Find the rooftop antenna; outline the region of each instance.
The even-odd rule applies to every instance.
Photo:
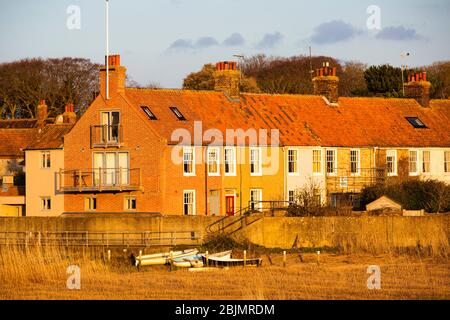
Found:
[[[243,54],[235,54],[232,56],[238,58],[240,62],[244,60],[244,58],[245,58]]]
[[[405,96],[405,92],[404,75],[404,70],[407,69],[408,69],[408,67],[407,65],[402,63],[401,67],[402,85],[403,97]],[[403,53],[399,56],[403,59],[405,59],[410,56],[410,53],[406,52],[407,53]]]
[[[109,100],[109,0],[106,0],[105,5],[106,3],[106,100]]]
[[[239,59],[239,66],[238,64],[240,72],[239,79],[241,85],[242,82],[242,67],[243,63],[241,62],[243,62],[245,58],[243,54],[234,54],[233,56]]]
[[[309,71],[311,78],[311,82],[313,79],[313,73],[314,73],[312,65],[312,48],[313,47],[309,46],[309,55],[310,67],[310,71]]]

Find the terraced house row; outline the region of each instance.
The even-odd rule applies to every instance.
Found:
[[[364,187],[388,180],[409,179],[436,179],[450,183],[450,100],[429,100],[430,84],[423,73],[410,76],[405,87],[407,99],[400,99],[339,97],[339,80],[335,68],[325,67],[318,70],[313,82],[315,95],[284,95],[239,93],[240,72],[234,62],[217,63],[215,75],[215,91],[202,91],[126,88],[126,68],[120,64],[120,56],[109,56],[108,87],[105,65],[100,71],[100,93],[83,115],[77,121],[71,105],[56,123],[47,123],[45,101],[38,106],[39,125],[34,124],[28,129],[0,129],[10,144],[17,130],[29,130],[34,138],[24,141],[26,184],[23,202],[26,206],[26,215],[44,215],[55,216],[65,213],[118,212],[157,213],[173,215],[236,215],[251,208],[262,210],[277,203],[285,204],[295,200],[296,191],[308,187],[314,190],[317,201],[330,206],[339,206],[353,202]]]

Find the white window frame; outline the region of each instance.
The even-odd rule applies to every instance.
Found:
[[[387,149],[386,152],[386,168],[387,176],[397,176],[398,174],[398,165],[397,150],[395,149]],[[388,172],[388,157],[392,157],[392,153],[394,158],[393,167],[393,172]]]
[[[40,203],[41,203],[40,207],[41,211],[43,211],[47,212],[52,210],[52,200],[50,196],[43,196],[41,197],[40,198]]]
[[[100,110],[100,122],[102,126],[106,126],[107,130],[105,133],[103,127],[101,130],[101,140],[103,143],[118,142],[120,142],[120,130],[122,115],[120,110],[114,109],[116,110]],[[117,141],[114,139],[113,132],[113,126],[112,122],[113,118],[113,113],[118,113],[118,119],[119,121],[117,125],[118,126],[117,131]],[[104,123],[104,119],[103,115],[108,113],[107,118],[107,123]],[[106,134],[106,137],[103,135]]]
[[[51,167],[51,151],[41,151],[40,164],[40,168],[43,169],[50,169]]]
[[[443,170],[446,175],[450,174],[450,154],[450,150],[444,150],[443,157]],[[446,160],[446,154],[448,154],[449,156]],[[446,162],[447,164],[447,171],[446,168]]]
[[[94,151],[92,154],[92,168],[94,168],[94,174],[92,175],[92,179],[93,185],[111,186],[112,185],[129,185],[131,180],[130,157],[130,153],[127,151],[98,151],[100,152]],[[114,167],[110,169],[107,165],[107,154],[114,154]],[[127,168],[120,167],[120,155],[126,155],[127,161]],[[95,162],[95,155],[101,155],[102,159],[102,164],[99,168]],[[107,183],[105,175],[109,175],[112,173],[111,183]],[[126,173],[125,182],[122,176],[122,170],[128,170],[124,173]],[[121,183],[118,182],[120,176]],[[96,184],[100,182],[101,180],[101,184]]]
[[[207,166],[208,176],[220,176],[220,149],[217,147],[208,147],[207,150]],[[216,172],[211,172],[210,169],[210,165],[212,162],[210,158],[210,156],[214,151],[216,154],[216,160],[215,158],[216,166]]]
[[[361,174],[361,153],[360,149],[350,149],[350,172],[351,176],[360,176]],[[357,164],[356,162],[357,168],[357,170],[354,174],[351,169],[352,161],[352,152],[357,152]]]
[[[254,202],[256,200],[252,200],[252,193],[255,192],[253,191],[258,192],[259,197],[258,202],[260,203],[256,204],[255,205],[255,210],[260,211],[261,213],[262,209],[263,193],[262,189],[250,189],[250,204]]]
[[[325,152],[325,171],[328,176],[336,176],[337,174],[338,163],[337,162],[337,149],[326,149]],[[333,172],[331,173],[328,172],[328,151],[329,151],[333,152],[334,156],[334,159]]]
[[[183,190],[183,200],[182,198],[183,204],[183,216],[189,216],[189,214],[185,214],[185,212],[184,208],[186,204],[185,201],[185,195],[188,193],[192,193],[193,195],[192,210],[192,214],[193,216],[196,215],[196,191],[194,190]]]
[[[431,151],[429,150],[422,150],[421,154],[422,156],[421,162],[422,166],[422,170],[421,168],[423,174],[427,175],[431,173]],[[428,153],[428,161],[426,162],[425,159],[425,153]],[[428,163],[428,171],[425,171],[425,163],[427,163]]]
[[[287,172],[289,176],[299,176],[299,165],[300,167],[299,160],[299,150],[295,148],[288,148],[287,155]],[[296,156],[295,167],[296,170],[294,172],[290,172],[289,169],[289,164],[291,163],[289,157],[289,152],[290,152],[293,151]]]
[[[127,211],[136,211],[137,209],[137,197],[135,196],[125,196],[124,199],[124,210]],[[131,200],[132,200],[134,199],[136,204],[136,208],[130,208],[132,203]]]
[[[183,147],[183,160],[182,164],[183,176],[194,176],[196,175],[195,170],[195,165],[196,161],[195,152],[195,147],[191,146],[193,147]],[[184,167],[185,169],[185,155],[187,152],[187,150],[190,150],[192,154],[192,172],[185,172]]]
[[[236,148],[234,147],[225,147],[224,150],[224,175],[227,176],[236,176]],[[226,160],[228,159],[226,157],[227,151],[231,151],[232,157],[231,161],[232,168],[233,170],[229,172],[226,171],[226,164],[231,162]]]
[[[289,190],[288,191],[288,197],[287,201],[291,204],[294,204],[296,202],[295,195],[295,190],[291,190],[293,189]],[[291,193],[292,195],[292,201],[291,198]]]
[[[408,168],[409,176],[418,176],[420,172],[419,165],[419,154],[418,150],[414,149],[410,149],[409,151],[408,149]],[[416,157],[416,171],[411,171],[411,153],[415,153]]]
[[[249,152],[250,174],[252,176],[262,176],[262,152],[261,147],[251,147]],[[252,167],[252,163],[256,162],[252,159],[252,155],[253,151],[257,151],[258,155],[258,165],[257,167],[258,171],[254,172],[253,173],[251,169]]]
[[[324,175],[323,174],[323,154],[322,149],[313,149],[312,152],[312,169],[313,175],[318,176]],[[317,152],[319,153],[319,162],[318,160],[319,166],[319,172],[315,172],[314,165],[317,162],[315,161],[314,160],[314,153]]]

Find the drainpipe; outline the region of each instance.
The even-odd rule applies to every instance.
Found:
[[[283,170],[283,176],[284,188],[283,201],[289,200],[286,196],[288,191],[287,190],[287,171],[285,167],[286,163],[286,149],[287,148],[283,147],[281,149],[283,153],[283,166],[282,164]]]
[[[205,176],[204,180],[205,188],[205,216],[209,215],[208,214],[208,181],[207,162],[207,148],[205,148],[204,155],[204,172]]]
[[[240,181],[239,192],[239,199],[240,207],[239,211],[241,211],[243,209],[242,204],[242,148],[237,146],[236,151],[239,150],[239,177]],[[245,153],[245,148],[244,151]]]

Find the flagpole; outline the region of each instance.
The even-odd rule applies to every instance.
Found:
[[[109,0],[106,0],[106,99],[109,100]]]

